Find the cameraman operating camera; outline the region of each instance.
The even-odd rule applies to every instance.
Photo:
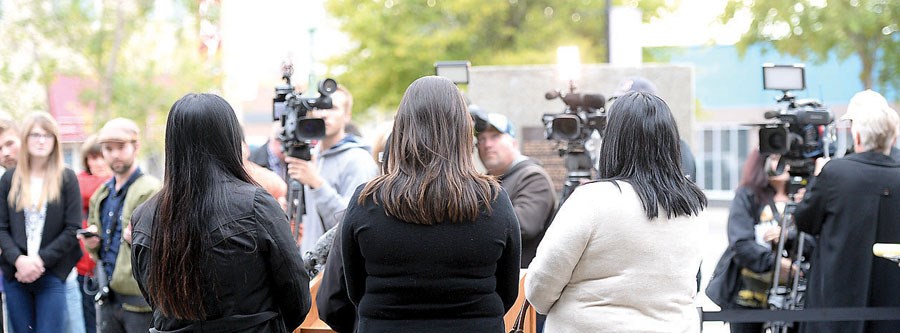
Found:
[[[325,123],[325,137],[319,141],[312,153],[313,158],[309,161],[285,155],[289,176],[306,186],[305,199],[306,212],[303,222],[303,234],[300,245],[301,253],[313,250],[319,237],[338,223],[337,215],[345,209],[351,196],[359,185],[365,183],[376,175],[377,168],[369,153],[370,148],[359,141],[356,137],[345,132],[345,125],[351,120],[352,96],[345,87],[339,86],[331,96],[333,105],[332,109],[315,109],[310,111],[310,117],[323,119]]]
[[[890,261],[874,257],[871,250],[874,243],[900,243],[900,164],[888,156],[897,137],[900,120],[895,110],[891,109],[884,97],[873,91],[867,90],[856,94],[851,100],[846,115],[841,119],[851,121],[851,130],[855,153],[844,158],[831,161],[825,164],[797,207],[795,217],[799,230],[819,237],[812,257],[806,303],[807,308],[872,307],[900,307],[900,270]],[[836,321],[832,322],[806,322],[800,328],[804,332],[900,332],[900,321]]]

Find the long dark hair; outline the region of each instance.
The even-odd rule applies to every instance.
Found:
[[[165,316],[185,320],[200,320],[206,317],[203,284],[205,271],[203,266],[204,250],[210,244],[207,221],[214,219],[226,204],[225,181],[232,180],[254,183],[242,165],[241,153],[242,131],[232,108],[223,98],[210,94],[188,94],[174,103],[168,115],[165,137],[165,171],[163,185],[158,195],[156,218],[152,227],[152,257],[150,261],[147,288],[150,298]]]
[[[614,181],[621,180],[631,184],[641,201],[647,217],[652,220],[658,216],[659,207],[665,210],[668,218],[689,215],[697,215],[707,204],[707,200],[703,192],[685,177],[681,168],[679,135],[674,118],[667,104],[661,99],[653,94],[641,92],[630,92],[616,99],[608,112],[608,122],[599,157],[599,174],[601,181]]]
[[[753,149],[748,155],[743,167],[739,186],[747,189],[752,192],[757,203],[768,203],[774,197],[776,190],[771,186],[768,174],[765,170],[766,166],[766,156],[761,155],[758,149]]]
[[[490,212],[490,201],[494,200],[499,190],[499,183],[492,177],[481,174],[475,169],[471,156],[473,149],[473,123],[464,99],[457,88],[449,79],[433,76],[418,78],[407,89],[398,108],[388,148],[389,153],[383,167],[385,174],[377,177],[366,185],[357,201],[362,204],[371,196],[375,203],[383,206],[387,214],[406,222],[427,225],[445,221],[460,222],[475,220],[482,208]]]

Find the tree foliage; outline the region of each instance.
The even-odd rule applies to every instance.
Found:
[[[395,108],[407,85],[420,76],[434,74],[433,63],[442,60],[468,60],[474,65],[514,65],[555,63],[557,46],[576,45],[580,50],[582,62],[591,64],[607,60],[605,39],[606,17],[604,0],[553,1],[549,0],[518,0],[496,1],[468,0],[373,0],[366,1],[344,0],[328,0],[325,7],[339,20],[341,28],[355,44],[350,51],[329,61],[333,72],[340,73],[337,80],[353,92],[357,110],[379,109],[388,110]],[[640,2],[647,18],[663,9],[664,0]]]
[[[860,83],[866,88],[872,88],[876,82],[884,88],[900,89],[900,78],[896,74],[900,67],[900,35],[896,18],[900,16],[900,2],[892,0],[856,0],[844,1],[804,0],[791,1],[771,0],[757,0],[751,1],[731,0],[721,18],[725,23],[747,11],[753,17],[750,27],[738,43],[739,50],[744,53],[748,47],[755,44],[769,45],[779,52],[818,62],[824,62],[832,55],[843,61],[852,55],[859,56],[863,68],[859,74]]]
[[[112,117],[128,117],[141,124],[152,123],[161,125],[172,103],[187,91],[208,91],[219,86],[219,75],[215,73],[214,61],[203,59],[200,49],[198,11],[196,1],[173,1],[173,7],[163,13],[152,0],[100,0],[94,1],[72,0],[45,0],[41,1],[16,1],[16,15],[4,16],[0,40],[6,49],[0,55],[0,85],[11,87],[25,85],[32,81],[38,82],[46,91],[56,76],[62,75],[78,77],[92,86],[81,94],[81,103],[94,106],[96,112],[87,116],[88,127],[85,131],[91,133]],[[163,137],[157,133],[146,133],[149,145],[160,146]],[[35,109],[48,110],[47,100],[39,100],[29,103]],[[22,107],[18,105],[1,105],[7,108]],[[8,60],[17,58],[26,60],[17,62]],[[20,114],[22,110],[10,110]]]

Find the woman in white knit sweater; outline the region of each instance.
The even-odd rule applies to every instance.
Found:
[[[538,248],[536,257],[529,267],[525,283],[525,294],[538,312],[546,315],[545,332],[700,332],[700,317],[693,303],[696,292],[696,273],[699,268],[706,225],[694,219],[708,203],[701,190],[682,175],[680,164],[679,135],[672,114],[664,101],[655,95],[642,92],[631,92],[618,98],[609,110],[608,124],[599,158],[599,180],[578,187],[562,206]]]

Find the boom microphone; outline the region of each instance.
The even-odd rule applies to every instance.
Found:
[[[585,94],[583,98],[584,105],[591,108],[598,109],[603,108],[606,102],[606,98],[601,94]]]
[[[560,92],[557,90],[552,90],[554,91],[549,91],[546,93],[545,94],[545,99],[550,100],[560,97]]]
[[[563,97],[564,102],[571,107],[585,107],[590,108],[597,109],[604,108],[606,100],[604,96],[600,94],[588,94],[570,93]]]

